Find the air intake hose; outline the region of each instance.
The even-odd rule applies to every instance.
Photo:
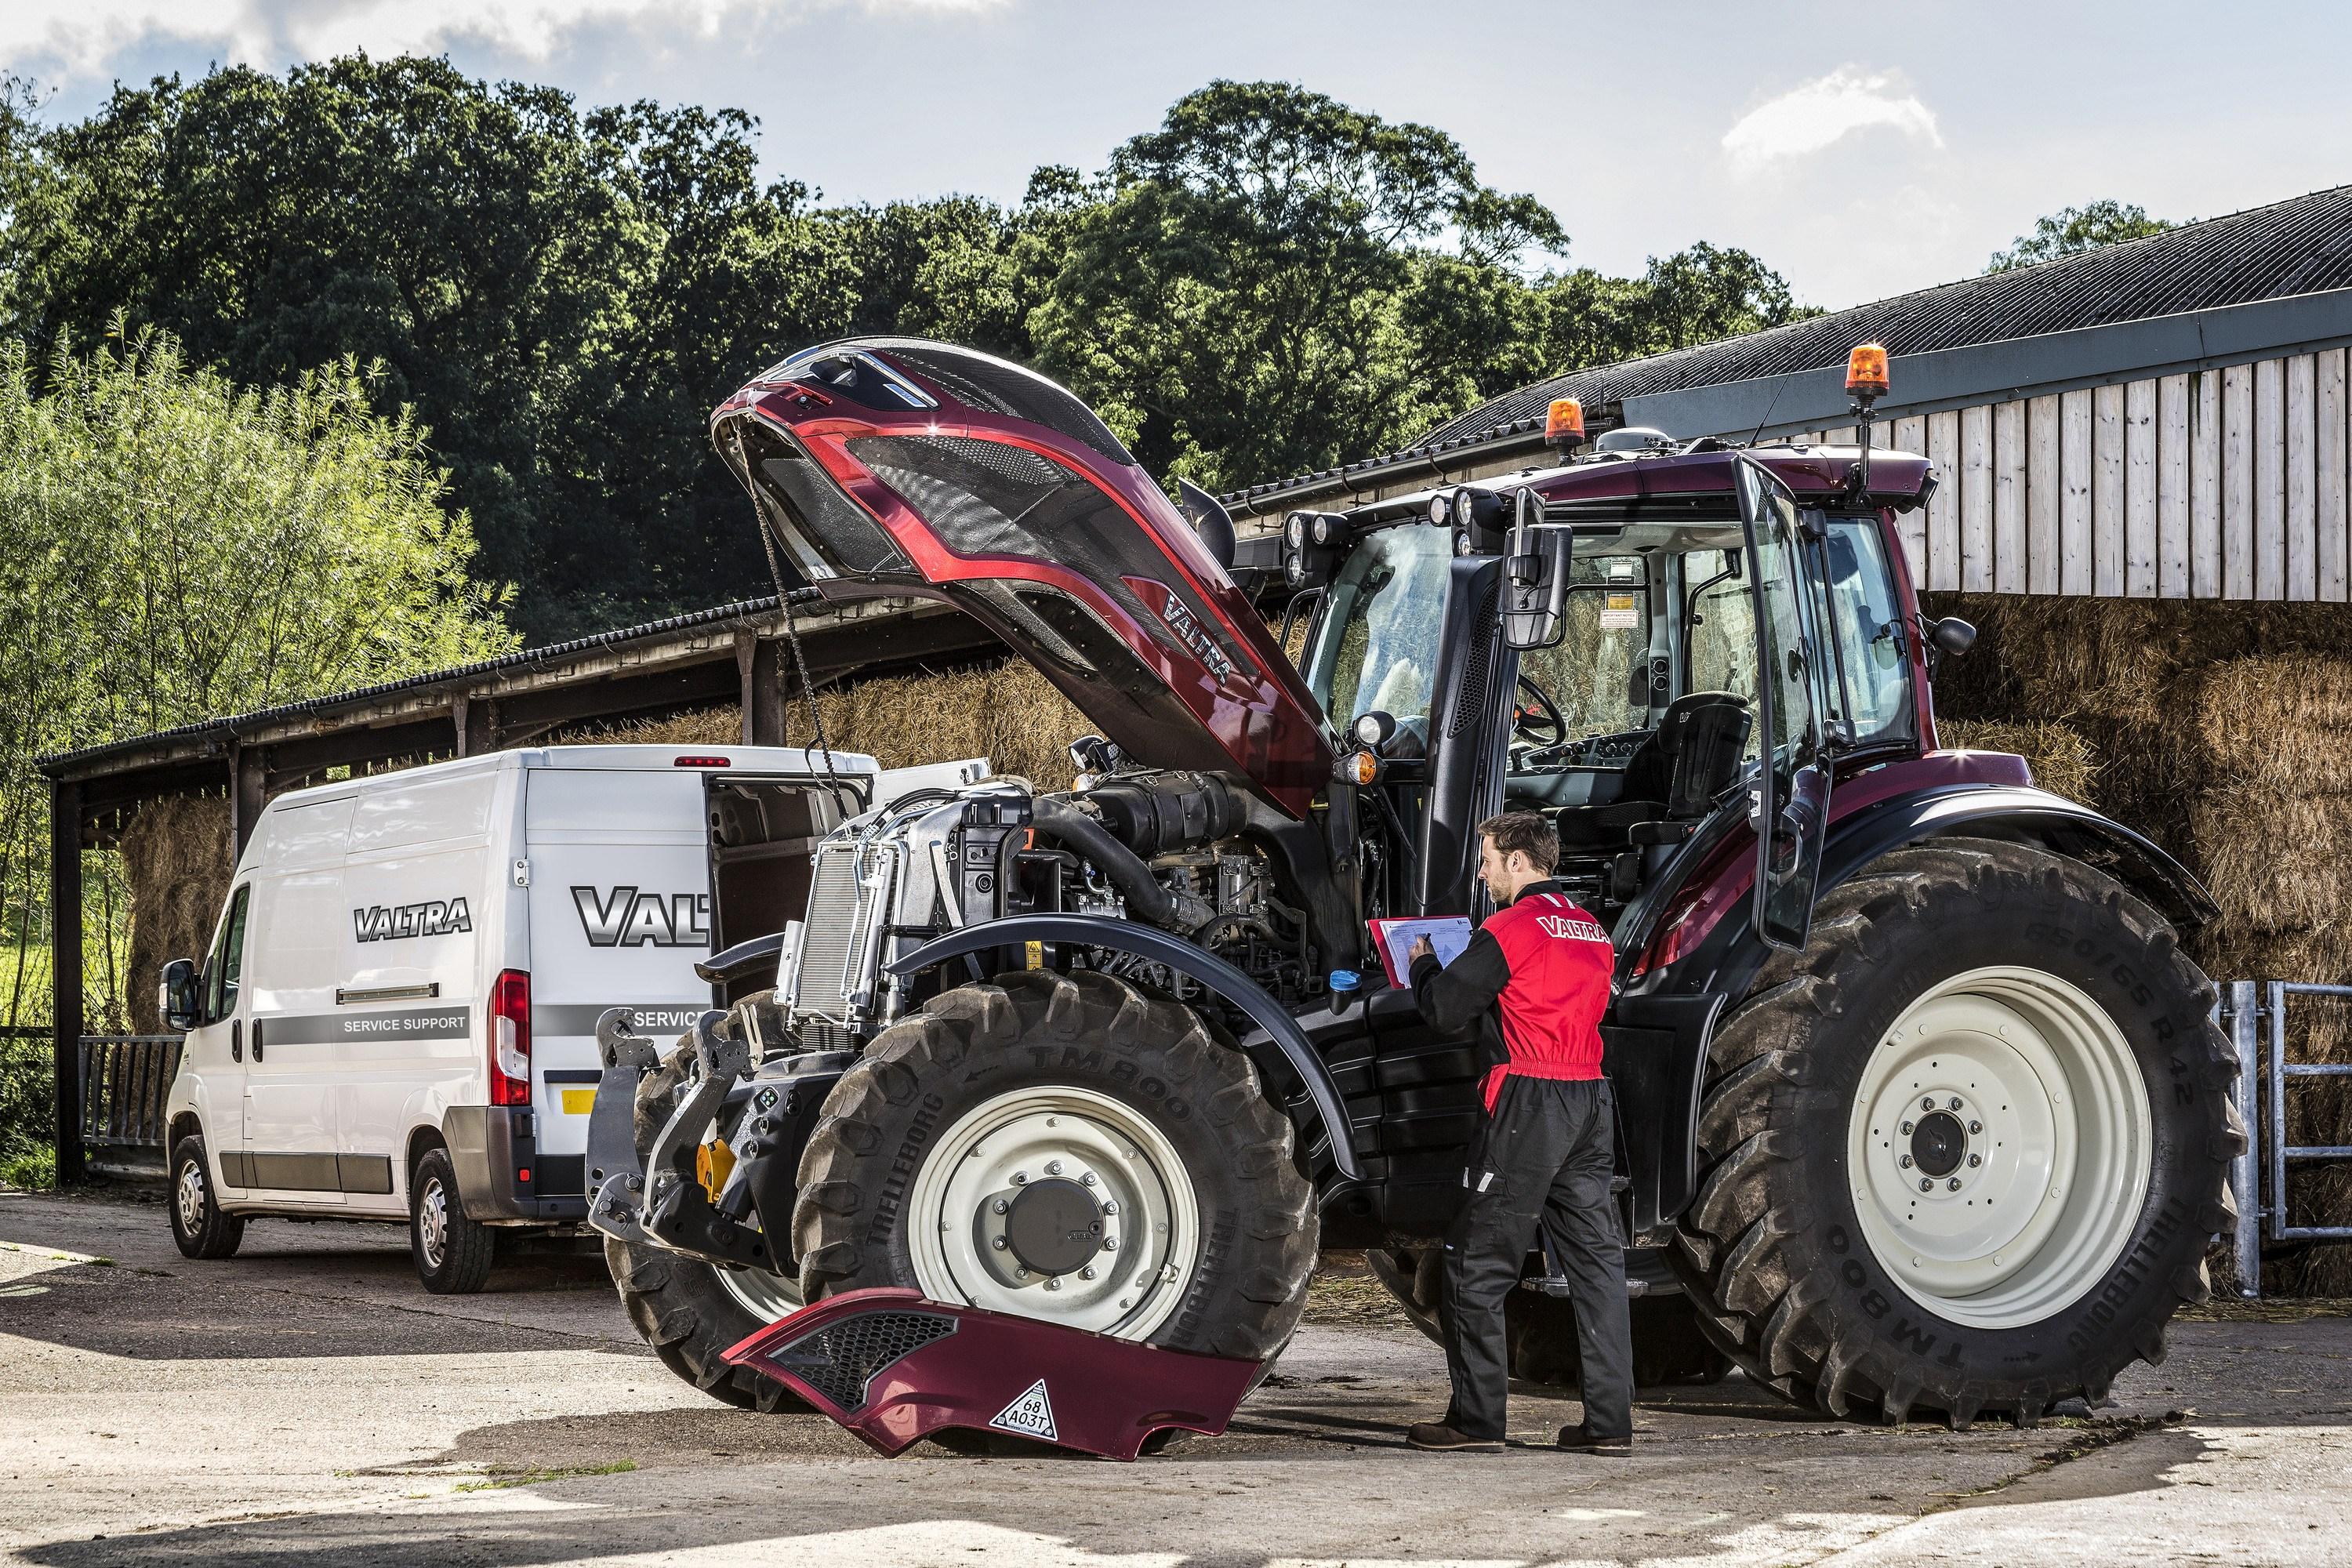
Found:
[[[1033,827],[1071,847],[1099,868],[1124,894],[1130,912],[1155,924],[1180,931],[1193,931],[1212,918],[1215,910],[1202,900],[1172,892],[1159,882],[1145,861],[1113,835],[1104,824],[1064,796],[1040,795],[1033,803]]]

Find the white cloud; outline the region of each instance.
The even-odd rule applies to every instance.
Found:
[[[461,41],[535,60],[545,60],[572,31],[596,25],[655,25],[664,33],[709,39],[731,20],[782,20],[852,5],[870,12],[974,12],[996,8],[1006,0],[7,0],[0,5],[0,62],[51,81],[102,72],[121,52],[157,41],[215,47],[229,60],[270,66],[362,48],[377,55],[439,51]]]
[[[1854,66],[1843,66],[1824,77],[1804,84],[1750,110],[1726,132],[1721,143],[1735,165],[1747,170],[1822,151],[1856,131],[1887,128],[1937,148],[1943,144],[1934,114],[1895,73],[1867,74]]]

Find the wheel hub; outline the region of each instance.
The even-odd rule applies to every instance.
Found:
[[[1105,1233],[1105,1216],[1087,1188],[1077,1182],[1056,1176],[1024,1185],[1008,1207],[1003,1231],[1009,1251],[1032,1271],[1050,1277],[1074,1272],[1100,1254]]]
[[[1923,1114],[1911,1128],[1910,1149],[1915,1165],[1927,1178],[1944,1179],[1959,1168],[1967,1153],[1968,1135],[1964,1125],[1951,1110],[1938,1110]]]
[[[448,1227],[447,1203],[446,1193],[436,1178],[428,1182],[420,1200],[420,1244],[427,1268],[436,1269],[440,1267],[446,1249]]]
[[[193,1237],[201,1230],[204,1223],[205,1194],[203,1171],[195,1162],[190,1161],[183,1167],[176,1187],[176,1200],[178,1212],[184,1232]]]

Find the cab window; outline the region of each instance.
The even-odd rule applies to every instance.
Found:
[[[1822,550],[1823,568],[1816,594],[1817,618],[1834,643],[1834,668],[1826,673],[1843,676],[1843,696],[1833,703],[1857,745],[1910,736],[1913,711],[1909,666],[1905,657],[1902,620],[1883,535],[1874,518],[1829,518]]]
[[[1647,658],[1651,636],[1646,563],[1643,556],[1576,556],[1564,605],[1562,636],[1553,647],[1521,652],[1520,674],[1558,707],[1565,741],[1638,731],[1648,725],[1650,700]]]
[[[1451,560],[1450,534],[1442,529],[1407,524],[1370,533],[1352,552],[1330,587],[1307,657],[1307,681],[1332,721],[1343,729],[1366,712],[1384,711],[1399,721],[1402,732],[1425,743]]]
[[[204,1020],[207,1025],[226,1019],[235,1011],[239,990],[250,884],[236,889],[205,969]]]

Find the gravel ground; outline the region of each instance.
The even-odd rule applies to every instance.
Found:
[[[629,1332],[596,1258],[550,1256],[504,1264],[482,1296],[434,1299],[415,1284],[398,1230],[257,1222],[236,1260],[191,1264],[172,1248],[160,1207],[114,1198],[0,1195],[0,1560],[41,1563],[525,1564],[601,1563],[1038,1564],[1599,1563],[1667,1564],[2171,1562],[2341,1563],[2352,1489],[2352,1324],[2337,1304],[2233,1309],[2175,1327],[2171,1359],[2121,1379],[2115,1407],[2063,1417],[2034,1430],[1874,1427],[1812,1419],[1735,1379],[1715,1388],[1644,1391],[1633,1460],[1578,1459],[1547,1446],[1578,1405],[1539,1389],[1515,1393],[1513,1447],[1501,1456],[1429,1456],[1403,1447],[1398,1428],[1443,1406],[1444,1364],[1351,1258],[1333,1258],[1292,1350],[1221,1439],[1192,1439],[1132,1467],[1051,1458],[961,1458],[928,1447],[882,1461],[819,1417],[751,1415],[715,1405],[669,1375]]]

